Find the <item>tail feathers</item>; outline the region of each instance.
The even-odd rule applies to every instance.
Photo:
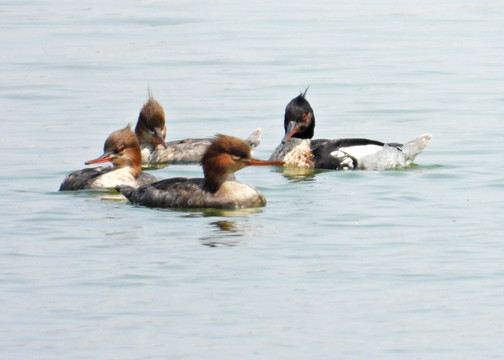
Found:
[[[125,185],[119,185],[115,187],[116,190],[122,194],[127,198],[128,198],[130,201],[132,197],[136,190],[135,188]]]
[[[401,149],[406,158],[411,163],[419,153],[428,145],[432,138],[432,134],[424,134],[404,144]]]
[[[252,132],[245,140],[249,145],[251,148],[252,149],[253,149],[258,146],[259,146],[262,133],[262,129],[260,128],[258,128]]]

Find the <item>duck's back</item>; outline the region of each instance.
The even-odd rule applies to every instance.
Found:
[[[144,164],[167,163],[173,163],[186,164],[199,163],[204,153],[213,140],[210,138],[198,138],[196,139],[191,138],[187,139],[165,142],[166,148],[161,145],[157,145],[154,149],[150,146],[144,146],[142,150],[142,161]],[[251,133],[245,140],[249,145],[253,149],[259,145],[262,131],[259,127]]]
[[[202,195],[203,191],[203,179],[172,178],[163,180],[147,185],[135,189],[129,186],[118,186],[116,189],[129,199],[132,203],[150,207],[168,208],[175,207],[190,207],[191,202],[190,198],[196,194]]]
[[[210,144],[210,139],[186,139],[184,140],[166,142],[166,148],[160,145],[159,145],[148,155],[142,150],[142,161],[149,163],[196,163],[200,161],[205,151]]]
[[[425,134],[403,144],[399,143],[384,143],[372,140],[364,139],[346,139],[340,140],[338,145],[333,147],[335,149],[328,154],[341,163],[348,163],[348,169],[377,170],[382,170],[409,166],[420,152],[425,148],[432,138],[431,134]]]
[[[95,168],[86,168],[72,173],[66,176],[63,182],[60,186],[59,191],[75,191],[84,189],[88,189],[92,188],[93,183],[101,176],[109,172],[114,168],[110,167],[97,167]]]
[[[359,154],[374,153],[382,149],[385,143],[378,141],[360,138],[348,138],[346,139],[336,139],[332,140],[326,139],[320,139],[312,140],[310,145],[314,160],[314,168],[327,169],[344,170],[357,168],[358,164],[358,160],[362,156]],[[348,147],[356,150],[350,154],[341,151],[341,149],[347,149]]]
[[[223,184],[217,192],[211,193],[204,188],[204,179],[199,179],[174,178],[159,181],[136,189],[128,186],[119,186],[115,188],[128,198],[133,203],[149,207],[164,208],[238,208],[263,206],[267,203],[264,197],[256,188],[234,181],[228,181]]]
[[[135,178],[131,173],[129,168],[114,169],[113,167],[97,167],[83,169],[70,174],[66,177],[60,187],[59,191],[74,191],[86,189],[112,189],[119,185],[127,185],[135,188],[155,182],[157,180],[153,175],[143,172],[142,172]]]
[[[408,166],[429,142],[432,137],[430,134],[426,134],[403,144],[397,143],[388,143],[362,138],[330,139],[314,139],[316,140],[292,138],[285,143],[279,145],[270,158],[270,160],[283,160],[287,166],[293,166],[326,169],[344,170],[348,169],[379,170]]]

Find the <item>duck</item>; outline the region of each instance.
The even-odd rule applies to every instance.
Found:
[[[284,117],[284,127],[285,133],[282,140],[270,157],[269,161],[283,161],[286,166],[324,169],[345,170],[359,169],[364,170],[382,170],[409,166],[420,152],[426,147],[432,138],[432,134],[424,134],[412,140],[402,143],[393,142],[389,143],[362,138],[324,139],[313,139],[315,126],[315,113],[306,98],[306,91],[294,98],[287,104]]]
[[[152,175],[141,171],[141,156],[139,143],[135,134],[129,125],[124,128],[113,132],[108,136],[104,144],[104,151],[102,155],[95,159],[85,162],[85,165],[97,164],[107,162],[112,162],[113,166],[88,168],[73,172],[66,176],[64,180],[60,186],[59,191],[73,191],[87,189],[113,189],[118,185],[127,185],[135,188],[158,180]]]
[[[135,129],[135,133],[139,141],[142,154],[142,163],[145,165],[165,164],[169,163],[174,164],[197,164],[201,159],[205,151],[212,141],[211,138],[188,139],[165,142],[167,132],[165,122],[165,113],[163,108],[159,102],[153,97],[151,92],[149,91],[148,101],[142,106]],[[245,140],[252,149],[259,145],[262,132],[261,128],[256,128]]]
[[[252,186],[237,181],[233,173],[247,166],[259,166],[264,165],[279,166],[284,164],[280,161],[264,161],[252,158],[250,145],[243,140],[231,136],[218,134],[212,140],[202,157],[201,162],[205,178],[184,178],[180,177],[162,180],[136,188],[125,185],[120,185],[115,188],[134,204],[155,208],[215,208],[228,209],[261,207],[266,205],[266,198],[259,190]]]

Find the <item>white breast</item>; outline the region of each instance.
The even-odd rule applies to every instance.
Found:
[[[238,207],[242,207],[259,206],[264,205],[266,201],[263,195],[255,188],[251,186],[235,181],[225,181],[214,195],[214,196],[219,203],[232,204]]]
[[[113,188],[118,185],[127,185],[136,188],[138,187],[138,183],[134,176],[131,173],[131,169],[128,167],[124,167],[106,173],[97,178],[91,185],[91,188]]]

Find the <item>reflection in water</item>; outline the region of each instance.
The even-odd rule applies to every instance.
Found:
[[[275,171],[282,173],[283,176],[292,182],[314,181],[317,174],[328,172],[338,172],[343,173],[347,176],[360,176],[357,174],[364,172],[372,172],[374,171],[362,170],[343,170],[323,169],[319,169],[300,167],[285,167]],[[411,164],[410,166],[406,167],[400,167],[392,168],[380,171],[385,174],[393,172],[400,172],[416,170],[421,170],[424,166],[419,166],[415,164]]]
[[[126,198],[121,194],[116,191],[117,190],[106,188],[101,188],[97,189],[85,189],[73,191],[55,191],[51,194],[58,195],[68,196],[70,195],[76,197],[98,198],[102,200],[121,201],[126,201]]]
[[[215,221],[217,222],[212,222],[211,225],[216,225],[220,230],[225,231],[236,231],[236,222],[228,221]]]
[[[209,223],[213,226],[210,234],[201,238],[200,239],[203,245],[211,247],[226,246],[235,246],[239,245],[239,238],[240,238],[246,235],[250,235],[249,229],[245,226],[243,222],[232,221],[224,220],[220,220]]]
[[[115,192],[117,193],[112,193],[101,196],[101,200],[114,201],[127,201],[127,199],[122,194]]]
[[[200,217],[242,217],[262,212],[262,208],[254,208],[232,209],[204,208],[198,209],[190,209],[187,208],[183,209],[167,209],[180,212],[188,212],[188,214],[183,216],[189,218]]]
[[[322,172],[328,171],[332,171],[334,170],[315,169],[311,168],[301,167],[285,166],[287,167],[280,167],[274,171],[276,171],[283,174],[284,177],[294,182],[307,181],[312,181],[315,179],[315,175]]]
[[[142,164],[142,171],[151,170],[156,170],[165,168],[169,166],[171,164],[167,163],[155,163],[153,164]]]

